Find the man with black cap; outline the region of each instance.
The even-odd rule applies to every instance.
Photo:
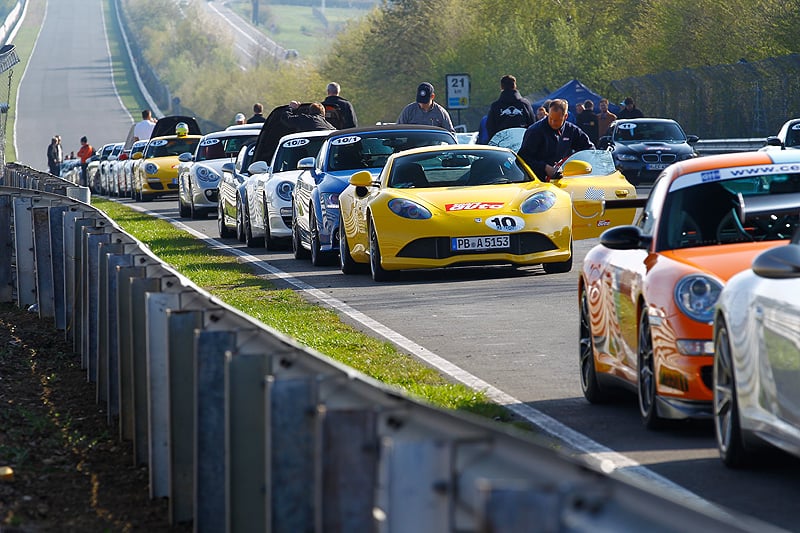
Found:
[[[636,105],[632,97],[629,96],[624,99],[624,108],[617,114],[617,118],[622,119],[627,119],[640,118],[645,117],[643,113]]]
[[[409,104],[403,109],[397,120],[397,124],[415,124],[441,127],[450,131],[455,132],[450,116],[447,110],[438,104],[434,102],[435,95],[433,85],[427,82],[423,82],[418,87],[416,97],[416,101]]]

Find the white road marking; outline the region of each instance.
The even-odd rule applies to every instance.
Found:
[[[484,392],[489,399],[505,407],[521,418],[533,424],[551,436],[566,443],[584,459],[600,468],[603,472],[617,476],[637,485],[653,490],[669,492],[672,498],[690,506],[703,508],[717,513],[728,514],[724,509],[645,467],[636,461],[605,446],[570,428],[546,414],[528,405],[475,376],[341,301],[279,269],[266,262],[239,249],[231,247],[192,228],[173,218],[147,210],[137,205],[126,203],[131,208],[169,222],[176,227],[189,233],[213,248],[229,253],[275,277],[288,283],[300,291],[356,321],[448,376],[473,389]]]

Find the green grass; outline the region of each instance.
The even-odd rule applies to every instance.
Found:
[[[437,372],[411,356],[399,352],[391,343],[373,338],[342,322],[336,313],[319,305],[308,302],[291,290],[277,288],[269,281],[256,275],[249,265],[237,262],[233,256],[209,248],[201,241],[167,223],[131,209],[121,204],[93,197],[93,205],[103,211],[129,233],[148,245],[153,252],[195,283],[228,304],[322,353],[386,384],[400,388],[412,395],[439,407],[466,411],[502,421],[511,421],[513,417],[505,408],[489,401],[483,393],[447,380]]]
[[[286,49],[294,49],[298,51],[301,59],[317,60],[323,56],[328,45],[348,21],[357,19],[367,14],[367,10],[356,8],[339,8],[325,7],[324,20],[316,15],[312,7],[271,3],[263,5],[260,9],[262,23],[258,27],[265,35]],[[246,20],[251,20],[251,2],[247,0],[230,2],[229,7],[235,11]]]

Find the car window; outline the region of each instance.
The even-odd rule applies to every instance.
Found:
[[[199,142],[199,138],[178,138],[174,139],[157,139],[150,141],[146,148],[145,157],[149,158],[158,157],[176,156],[186,152],[194,152]]]
[[[326,137],[313,137],[311,138],[294,138],[284,141],[278,149],[274,157],[273,172],[283,172],[296,169],[299,161],[304,158],[317,156]]]
[[[611,174],[616,170],[612,154],[609,150],[584,150],[571,155],[564,163],[575,160],[582,161],[591,164],[591,173],[578,176],[574,176],[578,178],[604,176]]]
[[[391,167],[388,183],[390,188],[413,188],[471,186],[527,182],[533,179],[518,163],[515,155],[504,151],[485,151],[461,152],[439,152],[411,155],[398,158]]]
[[[659,233],[659,249],[676,249],[742,242],[783,240],[790,238],[800,224],[800,217],[794,209],[787,213],[779,204],[795,205],[800,199],[800,174],[766,173],[713,181],[702,181],[702,177],[692,174],[684,176],[675,181],[665,199]],[[766,168],[775,170],[775,166]],[[688,181],[692,185],[685,186]]]
[[[786,134],[786,138],[784,144],[787,147],[794,147],[800,145],[800,122],[799,122],[789,127]]]
[[[651,141],[682,142],[686,142],[686,136],[678,124],[673,122],[627,122],[618,125],[614,134],[614,141],[623,142],[646,142]]]
[[[391,154],[417,147],[456,144],[455,140],[449,132],[429,131],[422,130],[418,131],[396,131],[361,133],[354,135],[337,137],[331,140],[328,155],[328,168],[333,171],[350,170],[369,168],[382,168]]]

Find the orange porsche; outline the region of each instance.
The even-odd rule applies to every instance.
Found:
[[[585,398],[594,404],[607,400],[610,387],[621,386],[636,392],[641,418],[647,428],[655,428],[665,419],[712,418],[712,376],[714,349],[712,330],[715,305],[724,284],[735,274],[749,267],[754,257],[765,249],[788,242],[799,223],[800,203],[800,151],[775,151],[728,154],[698,158],[671,165],[659,177],[636,224],[611,228],[602,233],[599,243],[586,256],[579,276],[580,342],[580,379]]]

